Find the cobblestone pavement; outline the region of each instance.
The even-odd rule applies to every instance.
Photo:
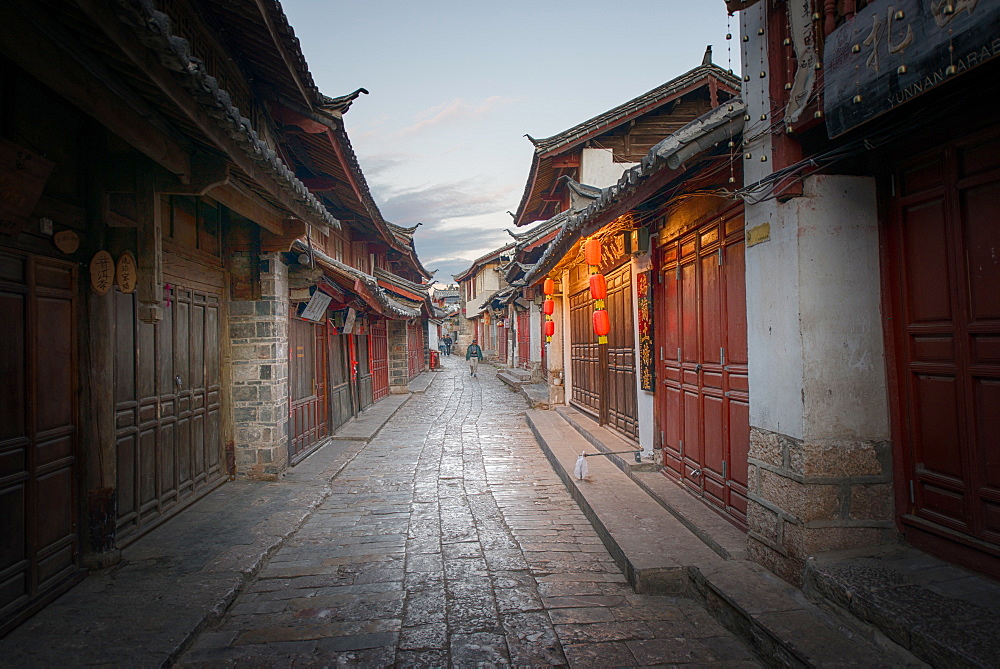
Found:
[[[744,646],[691,599],[634,594],[600,540],[546,461],[524,421],[525,401],[497,380],[493,367],[483,365],[474,379],[460,358],[452,356],[425,394],[413,396],[370,444],[333,480],[333,493],[268,562],[216,626],[200,634],[177,663],[183,666],[245,665],[262,666],[458,666],[527,665],[622,666],[676,664],[758,666]]]

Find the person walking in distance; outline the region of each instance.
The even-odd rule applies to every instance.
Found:
[[[474,377],[477,376],[477,371],[479,363],[483,358],[482,349],[478,344],[476,339],[473,339],[471,344],[467,347],[466,358],[470,366],[470,375]]]
[[[451,356],[451,350],[453,345],[453,341],[450,335],[446,334],[444,338],[445,354]]]

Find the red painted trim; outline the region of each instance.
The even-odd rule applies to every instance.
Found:
[[[399,287],[383,279],[376,279],[379,286],[407,298],[422,302],[426,299],[426,296],[421,296]]]

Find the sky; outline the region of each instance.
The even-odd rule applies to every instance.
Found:
[[[739,72],[739,44],[725,39],[728,30],[738,37],[738,18],[728,19],[723,0],[633,0],[629,2],[574,0],[281,0],[318,88],[332,98],[363,87],[371,93],[356,99],[343,121],[377,205],[387,221],[408,227],[421,223],[414,238],[419,259],[439,283],[449,283],[475,259],[512,240],[504,229],[514,229],[510,213],[519,206],[531,165],[532,147],[525,134],[539,139],[555,135],[654,88],[701,64],[706,46],[712,44],[715,64]]]

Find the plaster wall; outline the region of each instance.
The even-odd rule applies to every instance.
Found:
[[[635,288],[636,284],[636,275],[641,272],[648,271],[651,267],[651,255],[647,253],[637,258],[633,258],[631,265],[632,274],[631,281],[633,288],[631,292],[635,349],[635,358],[637,362],[636,377],[637,413],[638,422],[639,444],[643,451],[643,458],[649,458],[653,457],[654,409],[654,393],[642,389],[638,365],[640,358],[639,342],[638,299],[638,294]]]
[[[539,305],[532,303],[529,308],[530,346],[530,362],[541,364],[541,354],[544,337],[541,324],[543,316]]]
[[[592,186],[603,188],[613,185],[621,178],[623,172],[637,163],[614,163],[612,150],[608,149],[584,148],[581,153],[580,182]]]

